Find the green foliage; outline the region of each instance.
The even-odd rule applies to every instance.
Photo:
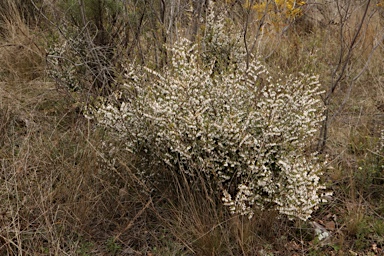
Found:
[[[118,254],[122,249],[121,245],[117,243],[113,237],[112,237],[110,238],[106,241],[106,243],[107,251],[113,255],[118,255]]]
[[[384,138],[383,134],[379,139],[368,136],[363,139],[354,139],[359,141],[350,145],[352,152],[356,155],[362,155],[365,157],[358,161],[358,167],[354,174],[354,179],[356,182],[356,186],[361,193],[370,198],[376,200],[381,199],[384,192],[384,149],[383,144]],[[367,152],[366,148],[373,148],[374,150]]]
[[[91,254],[91,250],[93,247],[94,246],[93,243],[85,241],[81,241],[79,247],[77,251],[77,254],[81,256],[90,256]]]

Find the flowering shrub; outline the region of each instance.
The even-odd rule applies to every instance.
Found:
[[[160,160],[192,176],[200,172],[217,188],[225,205],[229,206],[232,213],[238,213],[252,217],[254,206],[262,209],[271,208],[289,216],[307,220],[320,201],[319,192],[323,187],[319,181],[323,164],[315,155],[306,152],[323,118],[322,113],[323,107],[319,95],[319,83],[316,77],[302,74],[298,77],[289,76],[283,80],[279,79],[274,80],[264,65],[255,59],[246,70],[245,62],[226,74],[216,75],[213,70],[213,65],[202,65],[198,57],[197,47],[186,40],[181,40],[171,51],[173,55],[170,65],[161,74],[147,68],[144,72],[137,72],[132,64],[127,70],[125,87],[133,99],[116,106],[105,102],[94,108],[89,108],[89,114],[121,140],[125,141],[128,149],[134,152],[149,151]]]
[[[48,64],[48,68],[47,72],[50,77],[53,78],[59,87],[69,92],[77,92],[81,95],[80,101],[87,102],[92,94],[97,95],[109,95],[113,89],[115,68],[114,64],[111,60],[112,52],[110,48],[106,46],[104,47],[98,46],[85,35],[88,33],[85,28],[81,29],[66,23],[66,27],[60,30],[61,33],[57,39],[55,39],[50,48],[47,58]]]
[[[201,43],[202,47],[203,57],[206,63],[214,62],[214,73],[220,73],[236,66],[230,65],[244,60],[245,55],[245,51],[241,44],[243,35],[233,24],[233,20],[229,19],[226,11],[223,7],[219,12],[215,10],[216,7],[214,1],[209,1],[204,32],[204,37]]]
[[[78,53],[75,49],[79,52],[85,50],[85,40],[81,38],[76,38],[74,37],[67,40],[63,40],[63,42],[57,42],[49,49],[48,62],[49,65],[48,74],[51,77],[56,81],[58,85],[66,89],[75,91],[81,89],[81,85],[86,84],[87,81],[83,81],[82,78],[86,77],[83,58],[82,60],[82,55]]]
[[[240,44],[223,33],[224,27],[217,23],[225,22],[223,16],[213,14],[213,6],[209,6],[207,18],[207,37],[203,44],[203,55],[199,51],[198,46],[184,39],[169,49],[172,57],[168,66],[161,72],[131,64],[126,67],[125,82],[122,86],[123,102],[117,105],[103,99],[98,106],[88,107],[88,116],[97,120],[98,124],[106,128],[119,140],[124,142],[127,149],[134,153],[144,152],[169,165],[176,170],[191,176],[202,174],[217,191],[232,213],[238,213],[252,217],[254,208],[274,209],[285,215],[306,220],[321,200],[319,193],[323,188],[319,181],[323,163],[317,158],[315,153],[306,153],[323,119],[323,105],[319,97],[319,83],[316,77],[301,74],[297,77],[289,76],[282,79],[274,78],[260,61],[255,60],[246,65]],[[224,55],[227,62],[218,64]]]

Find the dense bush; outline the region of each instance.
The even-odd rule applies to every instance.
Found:
[[[256,59],[249,63],[245,62],[245,51],[241,46],[239,40],[230,39],[224,32],[224,27],[217,23],[226,22],[222,15],[215,15],[211,5],[207,13],[206,37],[202,44],[203,55],[199,46],[184,39],[168,49],[172,57],[167,67],[160,72],[131,63],[126,68],[125,83],[122,87],[123,103],[116,105],[103,101],[98,106],[89,108],[89,116],[96,119],[99,125],[105,127],[119,140],[125,142],[127,149],[137,154],[144,152],[169,165],[177,171],[185,173],[191,177],[202,174],[210,185],[217,190],[225,205],[229,206],[231,213],[238,213],[252,217],[255,207],[263,209],[274,209],[291,217],[307,219],[320,201],[319,192],[323,187],[319,181],[323,164],[309,148],[323,118],[323,105],[319,97],[319,83],[317,77],[301,74],[297,77],[278,74],[270,74],[266,66]]]
[[[63,89],[73,95],[78,96],[76,100],[86,102],[98,95],[109,95],[113,89],[115,82],[118,58],[116,56],[120,55],[121,41],[120,34],[123,24],[124,15],[122,14],[123,6],[121,1],[102,0],[70,1],[60,1],[56,15],[62,19],[60,22],[52,21],[56,25],[57,29],[51,34],[47,43],[49,47],[47,59],[48,63],[48,73],[55,81],[59,88]]]
[[[214,75],[213,65],[203,66],[199,60],[196,45],[191,45],[189,41],[183,40],[171,49],[173,56],[171,63],[162,74],[146,68],[144,72],[135,71],[133,65],[128,70],[126,88],[134,98],[117,106],[105,103],[90,111],[100,125],[106,127],[120,139],[126,142],[127,148],[137,153],[143,150],[157,156],[162,161],[192,176],[200,172],[218,189],[222,196],[223,202],[230,207],[231,212],[244,214],[252,217],[254,204],[259,208],[273,208],[286,215],[307,219],[320,201],[319,190],[323,188],[319,181],[322,165],[315,155],[306,152],[322,119],[322,104],[318,96],[320,92],[317,78],[302,74],[298,77],[289,76],[284,80],[274,79],[260,61],[254,60],[247,70],[244,63],[226,74]]]

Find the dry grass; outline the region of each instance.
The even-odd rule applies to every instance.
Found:
[[[376,26],[378,17],[374,16],[364,29],[348,70],[348,75],[334,94],[330,109],[332,114],[326,151],[329,156],[329,170],[324,178],[335,193],[330,203],[323,204],[313,219],[331,231],[332,236],[325,244],[317,243],[310,223],[294,222],[279,218],[274,212],[259,212],[252,220],[230,215],[210,191],[210,187],[199,178],[192,184],[163,166],[143,162],[144,155],[134,156],[118,150],[108,155],[109,150],[101,141],[109,142],[110,138],[82,116],[79,107],[55,90],[55,84],[45,81],[44,38],[41,30],[25,25],[15,5],[2,15],[0,51],[0,255],[310,255],[369,255],[380,255],[384,249],[383,166],[383,157],[376,151],[379,141],[379,133],[384,127],[384,77],[382,69],[382,58],[384,51],[381,28]],[[269,55],[268,64],[292,72],[312,70],[320,75],[326,90],[329,83],[338,43],[335,24],[325,28],[319,25],[310,33],[304,35],[296,32],[280,37],[268,37],[268,45],[261,45],[261,50]],[[160,176],[153,191],[138,175],[138,170],[157,170]],[[347,40],[357,20],[350,19],[345,34]],[[352,79],[364,69],[359,79]]]
[[[41,34],[38,27],[32,28],[25,24],[15,3],[7,0],[2,3],[1,5],[3,12],[0,13],[0,23],[1,31],[0,36],[1,40],[0,47],[0,53],[1,77],[15,80],[30,81],[36,79],[42,76],[44,71],[45,51],[42,42]]]

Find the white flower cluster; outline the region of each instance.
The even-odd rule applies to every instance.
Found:
[[[274,81],[264,65],[258,59],[251,62],[247,70],[245,64],[239,64],[237,69],[222,75],[214,74],[213,66],[205,66],[199,61],[197,47],[186,40],[181,40],[171,51],[173,56],[170,64],[162,74],[146,68],[146,75],[137,75],[132,66],[128,69],[125,87],[135,98],[120,105],[102,104],[91,111],[91,116],[97,119],[98,123],[113,132],[120,139],[126,141],[126,146],[133,152],[148,150],[166,163],[190,175],[202,172],[218,189],[223,196],[223,202],[230,207],[231,212],[243,214],[252,217],[254,208],[273,208],[286,215],[306,220],[321,200],[319,193],[323,188],[319,180],[322,168],[322,164],[315,154],[306,153],[323,119],[323,105],[319,97],[319,83],[316,77],[301,74],[298,78],[291,76],[283,80]]]
[[[84,82],[79,78],[84,77],[84,64],[81,55],[78,51],[84,50],[84,40],[80,38],[72,38],[66,39],[56,43],[49,49],[49,53],[47,59],[49,67],[47,72],[49,76],[56,80],[58,85],[66,89],[75,91],[80,89],[80,85]]]
[[[66,26],[60,29],[60,35],[50,47],[47,57],[47,61],[48,67],[47,72],[49,76],[53,78],[59,87],[70,92],[83,92],[83,96],[87,96],[81,101],[87,101],[92,93],[105,95],[112,91],[114,79],[113,75],[114,69],[113,63],[111,62],[112,52],[110,48],[106,46],[97,46],[94,41],[86,36],[90,31],[86,32],[82,29],[66,24]]]
[[[207,10],[206,23],[205,22],[204,37],[202,43],[203,53],[203,57],[206,61],[215,63],[214,73],[220,73],[230,68],[236,68],[236,65],[232,66],[230,65],[235,63],[240,62],[244,59],[246,53],[244,48],[242,45],[243,39],[243,35],[240,30],[236,29],[232,20],[228,18],[227,11],[223,8],[219,10],[216,10],[217,7],[214,1],[209,1]]]

